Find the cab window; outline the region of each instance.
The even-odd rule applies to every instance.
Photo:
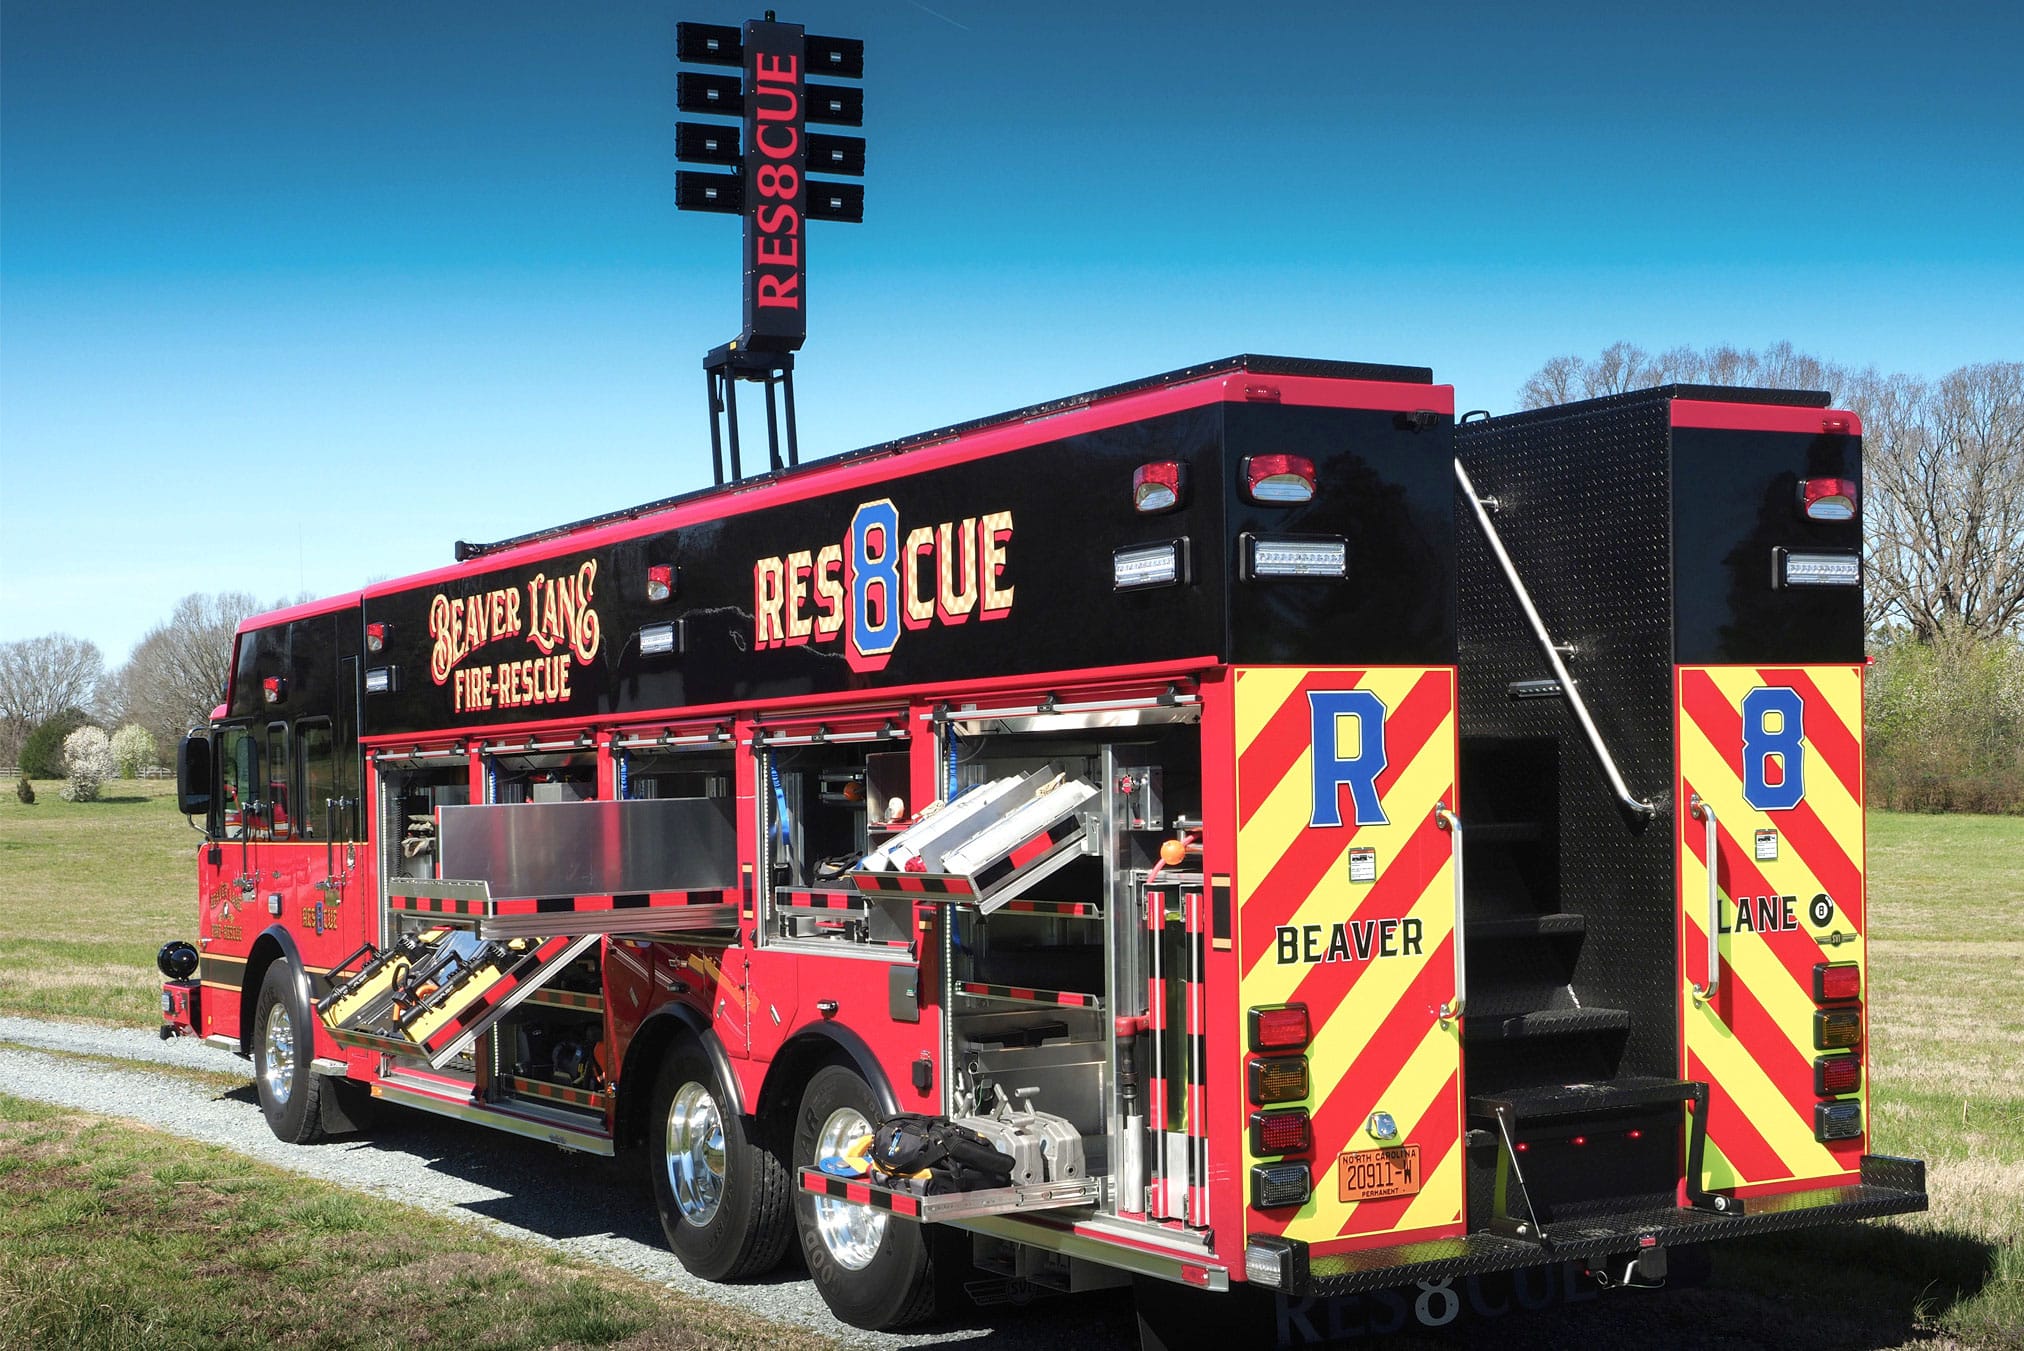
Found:
[[[255,830],[264,829],[264,773],[262,739],[246,726],[232,726],[222,729],[219,754],[220,777],[221,839],[248,839]]]

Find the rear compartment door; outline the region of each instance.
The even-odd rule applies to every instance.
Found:
[[[1437,806],[1456,804],[1456,673],[1449,667],[1303,668],[1239,668],[1235,696],[1238,834],[1237,893],[1241,1008],[1304,1003],[1312,1032],[1308,1097],[1265,1110],[1308,1109],[1313,1120],[1312,1148],[1306,1156],[1255,1153],[1251,1130],[1244,1129],[1247,1233],[1348,1247],[1460,1232],[1464,1196],[1459,1025],[1439,1014],[1456,989],[1452,837],[1437,821]],[[1313,1191],[1299,1206],[1259,1207],[1258,1167],[1306,1161]]]
[[[1677,670],[1679,873],[1685,1078],[1709,1082],[1711,1095],[1703,1186],[1736,1192],[1855,1175],[1864,1136],[1824,1142],[1816,1137],[1816,1109],[1823,1103],[1856,1102],[1867,1129],[1866,1080],[1853,1094],[1816,1093],[1815,1063],[1823,1058],[1862,1054],[1862,1002],[1816,998],[1815,967],[1821,963],[1850,964],[1865,978],[1862,667],[1824,664],[1799,666],[1683,666]],[[1708,983],[1708,824],[1688,810],[1696,797],[1714,812],[1719,974],[1711,1000],[1698,996]],[[1855,1037],[1840,1034],[1852,1019]]]

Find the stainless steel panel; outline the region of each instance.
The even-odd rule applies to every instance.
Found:
[[[493,898],[555,897],[732,888],[738,881],[732,798],[664,798],[615,801],[496,804],[446,807],[441,810],[440,853],[444,878],[487,881]]]

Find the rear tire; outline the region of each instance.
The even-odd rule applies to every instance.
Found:
[[[691,1043],[671,1047],[653,1084],[647,1155],[657,1211],[669,1246],[689,1273],[715,1282],[764,1275],[780,1262],[792,1236],[788,1173],[776,1149],[758,1133],[757,1122],[726,1109],[731,1097],[705,1055]]]
[[[832,1313],[847,1324],[870,1330],[891,1330],[921,1321],[937,1312],[936,1254],[923,1225],[875,1210],[796,1189],[793,1204],[803,1255],[811,1277]],[[795,1169],[817,1166],[821,1156],[838,1154],[853,1136],[867,1133],[885,1115],[869,1086],[855,1070],[834,1064],[819,1069],[806,1086],[797,1116],[792,1156]]]
[[[326,1106],[332,1106],[331,1116],[345,1119],[326,1099],[334,1096],[335,1088],[312,1069],[314,1024],[296,969],[285,959],[276,959],[266,969],[256,1001],[253,1025],[253,1059],[255,1084],[262,1112],[272,1132],[285,1143],[316,1144],[334,1132],[326,1122]]]

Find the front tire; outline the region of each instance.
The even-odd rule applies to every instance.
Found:
[[[263,1115],[275,1136],[288,1143],[305,1144],[320,1142],[331,1134],[325,1122],[326,1099],[336,1090],[312,1069],[314,1024],[293,967],[284,959],[276,959],[266,969],[256,1001],[253,1028],[253,1056],[255,1084]]]
[[[890,1213],[796,1190],[794,1208],[802,1251],[810,1275],[832,1313],[847,1324],[870,1330],[890,1330],[918,1322],[936,1313],[937,1291],[935,1253],[922,1224],[893,1218]],[[839,1156],[853,1139],[869,1133],[884,1114],[868,1084],[858,1073],[839,1064],[820,1068],[807,1084],[797,1116],[792,1158],[796,1169],[819,1166],[822,1158]]]
[[[688,1273],[716,1282],[752,1277],[770,1271],[784,1255],[792,1232],[787,1171],[776,1150],[756,1134],[753,1122],[724,1106],[732,1100],[705,1056],[693,1045],[679,1044],[670,1049],[655,1080],[649,1123],[649,1164],[657,1210],[668,1244]]]

